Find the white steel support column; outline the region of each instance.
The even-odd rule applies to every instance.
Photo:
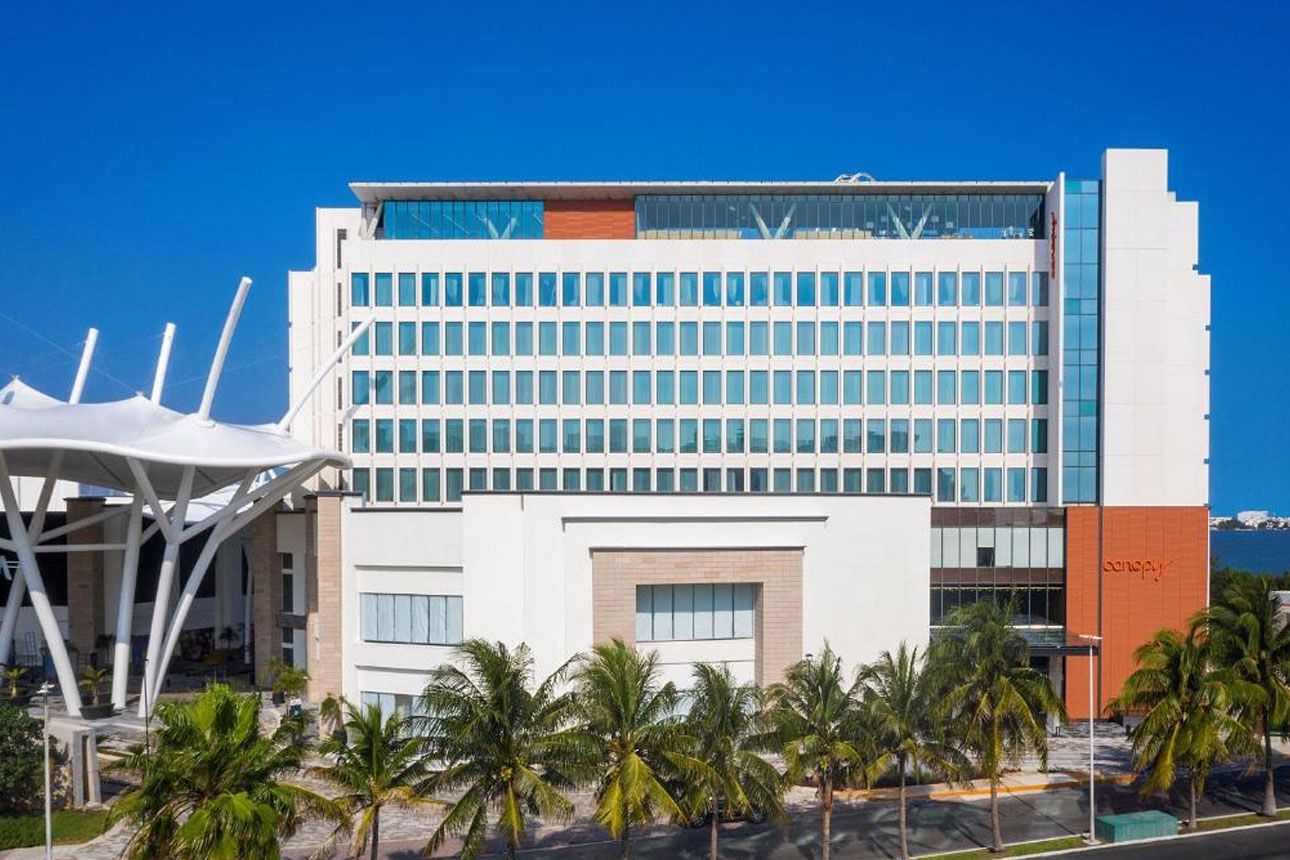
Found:
[[[11,657],[10,652],[18,615],[26,590],[25,579],[15,575],[0,624],[0,665],[7,665]],[[28,532],[31,543],[39,542],[47,510],[62,466],[63,451],[56,451],[52,457]],[[98,329],[90,328],[87,333],[77,371],[68,400],[69,405],[78,403],[82,395],[98,337]]]
[[[162,530],[166,535],[166,542],[157,583],[148,642],[144,683],[149,691],[154,690],[161,642],[165,634],[165,621],[169,611],[170,597],[182,540],[181,534],[186,516],[195,470],[191,466],[185,468],[182,477],[168,527],[163,526]],[[144,702],[155,698],[155,694],[140,699],[139,712],[140,717],[150,716]]]
[[[157,671],[153,673],[155,680],[149,687],[151,701],[155,701],[160,692],[170,659],[203,578],[221,543],[266,510],[280,501],[288,493],[322,468],[323,464],[317,460],[293,466],[288,472],[259,488],[263,494],[244,511],[238,512],[241,505],[247,502],[246,490],[249,486],[250,478],[244,482],[229,505],[215,515],[218,519],[185,584],[159,656],[160,664]]]
[[[12,539],[29,592],[31,601],[45,638],[69,715],[78,718],[81,712],[81,702],[75,673],[72,666],[59,628],[46,592],[43,580],[24,525],[4,455],[0,452],[0,500],[3,504]]]
[[[112,688],[112,705],[119,710],[125,710],[128,684],[131,639],[133,626],[133,615],[138,563],[141,543],[143,497],[136,492],[131,503],[127,526],[126,547],[123,558],[114,646]]]

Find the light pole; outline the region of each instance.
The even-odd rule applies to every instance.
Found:
[[[1096,843],[1095,830],[1095,750],[1094,721],[1097,709],[1094,682],[1094,653],[1103,637],[1090,634],[1079,634],[1078,638],[1088,642],[1089,688],[1089,826],[1087,842],[1091,845]]]
[[[45,832],[45,854],[46,860],[51,860],[53,843],[52,832],[52,803],[50,753],[49,728],[49,696],[53,689],[52,685],[45,681],[38,690],[43,698],[43,737],[44,759],[44,810]]]

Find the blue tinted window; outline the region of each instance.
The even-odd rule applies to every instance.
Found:
[[[378,306],[393,306],[393,277],[391,273],[377,273],[375,276],[375,299],[374,304]]]
[[[769,275],[765,272],[753,272],[749,277],[749,305],[755,307],[769,305]]]
[[[838,323],[833,321],[820,322],[819,329],[819,355],[839,355],[839,346]]]
[[[910,330],[908,321],[892,321],[889,325],[889,355],[910,355]]]
[[[886,273],[880,272],[870,272],[868,276],[868,282],[869,286],[867,303],[871,306],[881,307],[887,305],[886,292]]]
[[[530,307],[534,304],[533,285],[533,275],[530,273],[517,273],[515,276],[515,306]]]
[[[584,325],[584,354],[595,356],[604,355],[605,347],[605,340],[604,323],[599,321],[589,322]]]
[[[651,300],[651,275],[647,272],[634,272],[632,276],[632,305],[638,307],[649,307]]]
[[[839,306],[839,281],[837,272],[821,272],[819,278],[819,306]]]
[[[797,324],[797,355],[802,356],[810,356],[815,354],[815,323],[806,321],[799,321]]]
[[[656,324],[655,341],[655,351],[657,355],[664,356],[674,355],[676,350],[675,335],[675,323],[668,321],[661,321]]]
[[[357,307],[370,305],[369,278],[368,273],[353,273],[351,277],[351,305]]]
[[[557,303],[557,288],[556,273],[544,272],[538,274],[538,305],[542,307],[555,307]]]
[[[743,322],[728,322],[726,325],[726,347],[725,352],[727,355],[740,356],[745,354],[745,330]]]
[[[863,324],[859,322],[845,322],[843,326],[843,353],[849,356],[863,354]]]
[[[863,272],[846,272],[843,277],[844,293],[843,299],[846,306],[861,306],[863,302]]]
[[[985,306],[1003,306],[1004,302],[1004,284],[1002,272],[987,272],[985,276]]]
[[[656,274],[655,278],[656,290],[656,305],[669,307],[675,305],[675,287],[674,289],[675,276],[669,272],[661,272]]]
[[[713,307],[721,305],[721,274],[718,272],[704,272],[702,277],[703,281],[703,305]]]
[[[491,304],[494,306],[504,307],[510,305],[510,277],[508,273],[495,272],[492,276],[492,287]]]
[[[939,272],[937,282],[937,305],[949,307],[956,306],[958,301],[958,278],[956,272]]]
[[[680,275],[679,305],[692,307],[698,305],[698,277],[697,273],[691,272],[682,272]]]
[[[815,272],[797,272],[797,307],[815,307]]]
[[[722,328],[721,323],[713,321],[706,321],[702,323],[703,343],[703,351],[704,355],[721,355]]]
[[[726,274],[726,304],[729,306],[743,306],[745,303],[744,280],[744,273],[735,272]]]
[[[415,273],[400,273],[398,276],[398,305],[406,307],[415,306],[417,294]]]
[[[890,306],[910,306],[910,274],[906,272],[893,272],[890,276]]]
[[[868,355],[886,355],[886,323],[877,321],[867,323],[867,346],[866,351]]]
[[[473,272],[468,274],[467,285],[468,283],[468,304],[473,307],[481,307],[487,305],[487,298],[486,277],[485,273]]]
[[[626,322],[611,322],[609,327],[610,355],[617,356],[624,356],[628,354],[628,345],[627,326]]]
[[[584,277],[584,304],[589,307],[599,307],[605,305],[604,286],[604,274],[599,272],[587,272]]]
[[[632,355],[647,356],[651,354],[651,334],[652,328],[649,322],[638,321],[632,323]]]
[[[792,278],[791,273],[783,272],[777,272],[773,274],[773,304],[776,306],[792,306]]]
[[[553,322],[541,322],[538,329],[539,335],[539,355],[552,356],[557,354],[556,324]]]
[[[581,277],[579,272],[565,272],[562,276],[562,287],[561,304],[566,307],[576,307],[580,305],[581,297]]]
[[[686,321],[679,324],[680,344],[680,354],[684,356],[691,356],[698,355],[698,327],[697,323],[690,321]]]
[[[928,370],[918,370],[914,372],[914,403],[920,405],[927,405],[932,404],[933,400],[932,381],[932,372]]]
[[[981,303],[980,272],[965,272],[960,275],[960,303],[964,306],[979,306]]]

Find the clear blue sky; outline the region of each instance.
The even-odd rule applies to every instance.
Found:
[[[148,386],[160,330],[168,319],[180,327],[166,400],[177,407],[194,407],[232,289],[243,272],[256,280],[216,404],[219,418],[259,421],[279,417],[286,400],[286,270],[313,264],[313,207],[351,204],[349,180],[823,178],[861,169],[884,179],[1034,179],[1096,176],[1105,146],[1162,146],[1171,149],[1171,182],[1181,198],[1201,201],[1203,271],[1213,274],[1212,502],[1217,511],[1266,506],[1290,514],[1290,378],[1287,208],[1290,204],[1288,15],[1278,3],[955,3],[809,4],[354,4],[156,4],[8,4],[0,29],[0,379],[16,372],[39,387],[65,392],[86,326],[103,330],[89,399],[117,397]]]

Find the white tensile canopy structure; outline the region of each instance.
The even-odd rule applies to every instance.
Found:
[[[79,717],[81,708],[77,680],[44,586],[38,559],[42,553],[122,551],[122,571],[113,659],[112,705],[123,710],[126,705],[131,627],[140,545],[158,531],[165,541],[147,647],[139,710],[145,716],[159,695],[170,659],[198,589],[221,543],[325,467],[349,465],[343,454],[308,447],[289,436],[290,422],[368,325],[356,329],[278,423],[252,426],[212,421],[210,410],[227,351],[251,281],[243,277],[228,316],[197,413],[184,414],[160,405],[174,327],[167,324],[150,396],[100,403],[79,402],[97,339],[97,330],[90,329],[70,396],[65,402],[37,391],[16,378],[0,390],[0,498],[11,535],[0,547],[17,555],[20,576],[15,576],[0,624],[0,665],[7,662],[23,593],[29,592],[69,714]],[[130,503],[45,531],[44,524],[54,487],[59,479],[115,489],[131,496]],[[124,543],[55,545],[48,542],[118,515],[128,517]],[[210,534],[185,583],[173,615],[168,618],[181,544],[209,530]],[[24,524],[11,477],[41,477],[44,483],[29,523]],[[189,522],[190,502],[206,496],[202,519]],[[145,507],[153,521],[145,526]]]

